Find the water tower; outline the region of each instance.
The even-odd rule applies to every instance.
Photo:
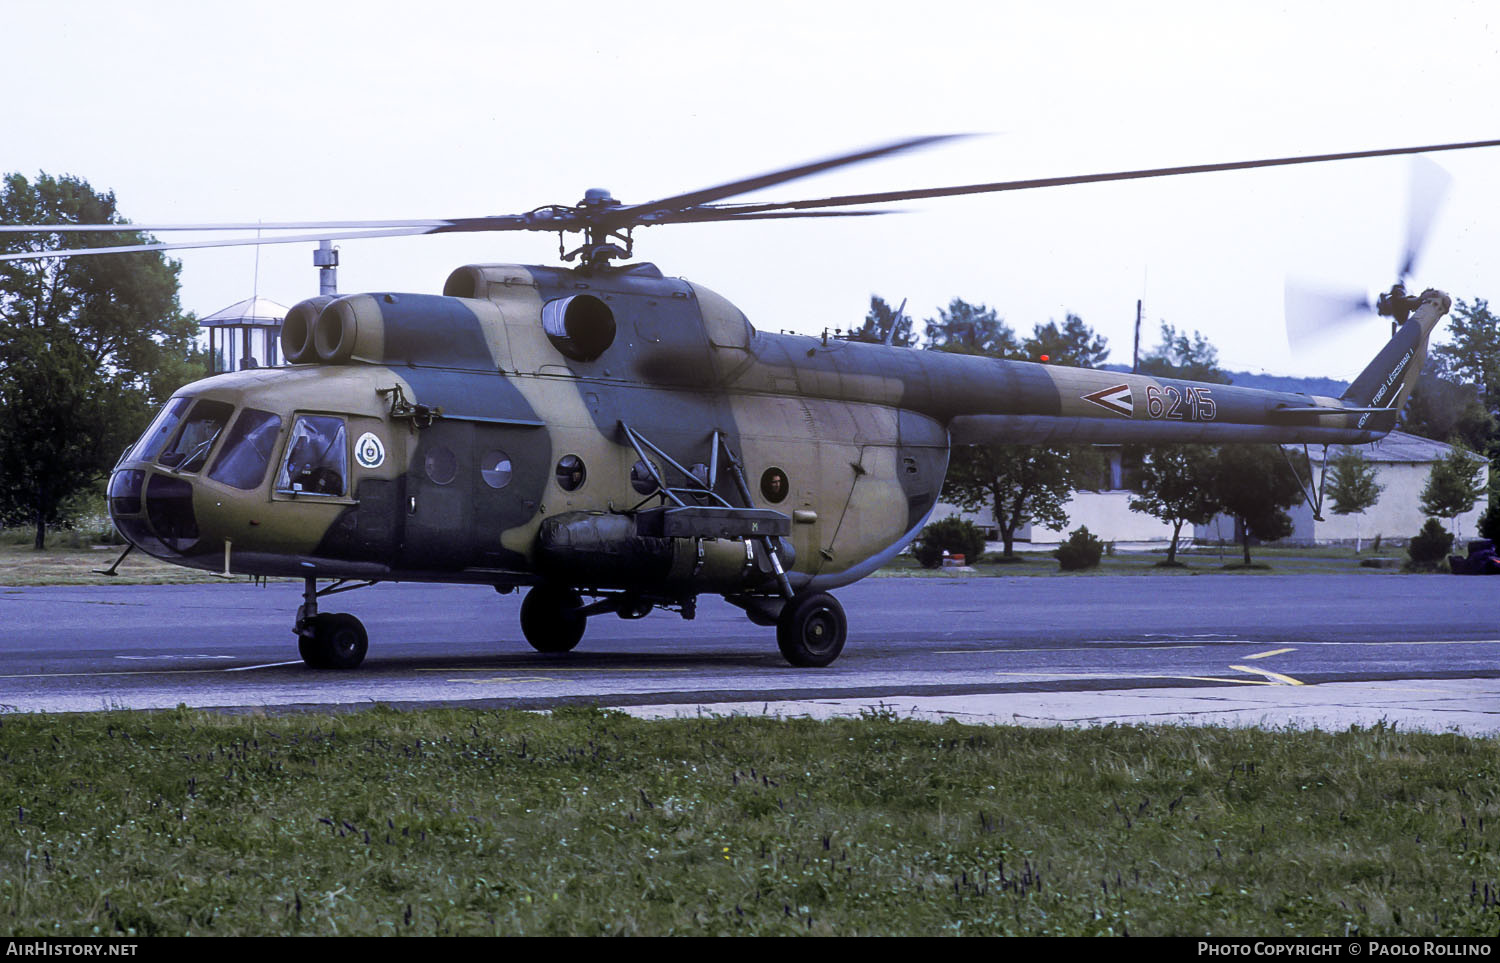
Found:
[[[209,347],[213,373],[217,373],[255,367],[274,366],[282,362],[279,353],[279,333],[289,308],[265,297],[252,297],[213,313],[198,323],[209,332]]]

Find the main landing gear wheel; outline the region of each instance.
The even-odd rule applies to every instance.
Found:
[[[352,670],[360,665],[367,653],[368,639],[366,631],[359,619],[347,613],[315,615],[310,621],[313,636],[299,635],[299,651],[305,664],[314,669]]]
[[[540,585],[531,589],[523,601],[520,613],[521,628],[526,639],[538,651],[548,653],[561,653],[571,651],[582,638],[588,618],[581,614],[582,598],[577,592],[570,589],[544,585]]]
[[[788,662],[797,667],[823,667],[832,663],[841,652],[846,640],[847,624],[843,608],[837,600],[826,593],[799,594],[787,602],[777,622],[777,641],[781,652]]]

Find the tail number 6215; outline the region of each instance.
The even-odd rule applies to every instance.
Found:
[[[1146,389],[1146,407],[1149,418],[1179,421],[1213,421],[1216,416],[1216,406],[1210,390],[1205,388],[1148,385]]]

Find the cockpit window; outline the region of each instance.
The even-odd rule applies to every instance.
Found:
[[[193,407],[176,438],[160,456],[158,460],[161,465],[183,472],[196,472],[202,469],[214,444],[234,410],[231,404],[201,398]]]
[[[331,416],[304,415],[296,418],[287,447],[287,454],[276,479],[276,492],[295,494],[343,495],[347,473],[347,445],[344,419]]]
[[[173,398],[159,414],[131,451],[129,458],[146,461],[153,460],[165,446],[177,429],[191,402],[189,398]]]
[[[264,478],[281,425],[281,419],[275,414],[254,409],[245,409],[235,422],[226,439],[224,446],[209,473],[209,478],[243,490],[257,489]]]

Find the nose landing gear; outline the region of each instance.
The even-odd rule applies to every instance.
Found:
[[[351,670],[359,666],[365,657],[368,646],[368,636],[360,620],[351,614],[343,613],[320,614],[317,609],[317,600],[320,595],[363,587],[374,583],[362,583],[347,587],[342,581],[320,592],[316,589],[316,580],[308,577],[305,581],[304,602],[299,609],[295,629],[301,658],[308,667],[316,669]]]
[[[299,631],[299,652],[303,660],[309,667],[317,669],[353,669],[360,665],[366,655],[368,643],[367,633],[359,619],[347,613],[334,613],[314,616],[307,630]]]

